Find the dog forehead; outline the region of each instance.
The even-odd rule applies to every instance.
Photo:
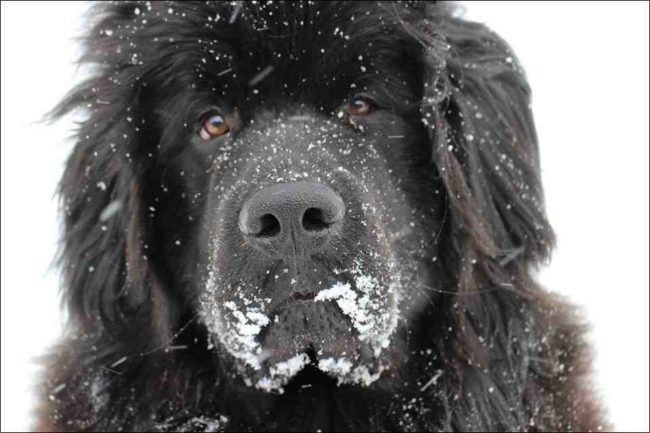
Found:
[[[383,64],[394,62],[403,54],[406,47],[400,44],[406,35],[403,19],[396,6],[389,8],[379,2],[243,2],[235,4],[219,2],[198,7],[209,8],[203,13],[186,14],[180,18],[188,20],[188,25],[194,25],[198,15],[209,17],[200,24],[204,37],[197,38],[198,44],[194,47],[207,56],[202,61],[216,60],[222,67],[215,71],[220,76],[237,73],[239,79],[247,79],[249,85],[255,85],[275,72],[274,82],[278,82],[277,76],[280,71],[285,80],[299,86],[311,80],[346,76],[370,75]],[[188,5],[191,10],[196,6]]]
[[[387,63],[392,52],[386,48],[386,29],[382,30],[383,24],[373,15],[373,24],[359,22],[370,18],[368,14],[355,19],[362,11],[356,8],[315,5],[311,6],[300,4],[282,7],[278,13],[262,8],[244,7],[238,25],[233,28],[234,42],[216,36],[216,44],[225,44],[229,53],[234,53],[233,72],[239,73],[239,79],[246,79],[249,86],[264,85],[273,85],[295,88],[311,88],[315,83],[326,84],[334,91],[348,80],[353,80],[360,76],[373,73],[379,60]],[[377,48],[384,41],[382,59],[377,59]]]
[[[207,97],[218,96],[228,102],[246,95],[254,99],[256,94],[303,96],[311,102],[324,101],[323,108],[328,108],[327,101],[339,100],[369,85],[385,87],[385,81],[395,81],[390,85],[398,88],[411,81],[402,74],[412,74],[421,49],[405,24],[418,17],[417,9],[408,2],[276,2],[192,2],[166,3],[153,2],[133,8],[133,4],[103,4],[97,7],[106,18],[99,24],[100,36],[93,41],[93,49],[88,58],[116,69],[114,82],[151,85],[152,92],[162,96],[178,94],[178,89],[195,90]]]

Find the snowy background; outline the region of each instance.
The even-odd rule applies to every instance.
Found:
[[[534,109],[540,141],[548,213],[559,240],[551,266],[540,271],[539,278],[546,287],[561,293],[583,306],[592,325],[591,338],[595,344],[597,381],[617,431],[648,431],[648,2],[584,3],[465,2],[467,18],[486,23],[509,41],[527,70],[534,94]],[[2,2],[2,430],[26,430],[30,425],[36,367],[34,360],[54,342],[62,329],[63,315],[58,308],[58,275],[53,267],[59,224],[54,192],[69,150],[72,119],[49,126],[39,120],[81,76],[73,62],[79,49],[74,39],[82,31],[82,13],[88,6],[74,2]]]

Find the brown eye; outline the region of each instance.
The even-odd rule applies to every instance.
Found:
[[[218,114],[214,114],[209,116],[203,121],[200,132],[200,136],[203,140],[207,140],[221,136],[225,134],[229,131],[229,127],[225,119],[222,115]]]
[[[346,109],[350,115],[364,115],[368,114],[373,111],[374,105],[373,101],[366,97],[360,96],[356,96],[347,105]]]

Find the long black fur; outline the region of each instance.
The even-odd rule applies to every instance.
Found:
[[[184,90],[198,79],[184,67],[206,54],[198,41],[208,38],[230,42],[229,25],[206,25],[206,16],[243,20],[256,14],[256,6],[249,3],[177,4],[119,2],[95,6],[82,64],[93,66],[91,77],[72,91],[53,113],[55,118],[80,108],[86,113],[61,183],[61,202],[65,217],[62,264],[64,274],[63,297],[71,318],[62,340],[49,354],[38,413],[37,430],[322,430],[584,431],[608,428],[596,395],[590,386],[590,353],[583,339],[584,325],[574,307],[539,287],[530,275],[537,264],[549,258],[554,240],[544,209],[536,135],[530,108],[530,91],[520,66],[507,44],[485,26],[455,18],[450,7],[422,2],[315,4],[325,14],[360,17],[349,43],[361,42],[373,25],[390,21],[391,29],[376,48],[390,57],[399,51],[411,60],[420,99],[418,113],[429,144],[425,153],[445,201],[436,239],[440,253],[430,267],[443,289],[430,291],[431,302],[411,325],[410,351],[417,353],[404,376],[408,386],[398,395],[325,381],[304,390],[299,382],[281,396],[236,387],[236,378],[206,346],[206,335],[180,282],[193,275],[179,275],[163,264],[170,255],[157,237],[174,234],[193,243],[190,229],[159,221],[153,226],[150,207],[164,207],[165,203],[152,203],[152,188],[175,188],[158,171],[167,156],[157,146],[164,126],[141,121],[153,110],[174,110],[156,103],[166,97],[179,103]],[[283,50],[282,41],[267,32],[241,40],[242,52],[258,44]],[[300,20],[291,5],[278,7],[276,22]],[[180,200],[172,205],[190,215],[199,215],[201,203]],[[101,214],[112,201],[122,203],[116,214],[102,221]],[[323,38],[334,53],[343,39],[327,35]],[[422,204],[434,192],[422,189]],[[181,262],[194,260],[189,254],[175,258]]]

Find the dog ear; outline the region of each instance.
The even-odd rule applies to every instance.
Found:
[[[103,20],[96,25],[86,43],[86,50],[79,63],[93,67],[91,76],[67,95],[49,115],[54,120],[70,112],[82,111],[85,116],[75,135],[77,141],[67,162],[59,190],[64,219],[61,259],[64,271],[63,299],[69,311],[72,322],[86,330],[103,330],[115,333],[126,331],[137,323],[154,328],[154,333],[164,340],[171,331],[174,313],[163,285],[157,280],[147,254],[146,206],[142,186],[150,163],[142,155],[144,151],[143,134],[140,128],[143,117],[137,110],[141,105],[142,83],[140,66],[132,61],[132,54],[120,47],[120,38],[104,29],[121,29],[118,21],[132,19],[118,7],[113,12],[98,6]],[[106,53],[112,53],[110,59],[105,58]]]
[[[129,147],[119,135],[122,128],[118,113],[109,113],[118,107],[109,106],[105,108],[99,107],[80,125],[75,146],[67,162],[63,178],[59,187],[62,209],[64,213],[64,233],[61,258],[64,269],[64,298],[73,321],[92,327],[99,322],[108,327],[121,321],[128,315],[128,303],[136,309],[146,295],[135,291],[125,296],[129,280],[139,280],[143,272],[141,268],[139,236],[135,234],[139,229],[141,207],[135,174],[129,158]],[[86,90],[82,85],[56,108],[54,117],[79,108],[81,101],[90,100],[90,96],[80,94]],[[128,302],[122,306],[120,300]]]
[[[525,75],[508,45],[484,25],[458,20],[446,11],[439,13],[433,7],[421,38],[425,42],[423,116],[433,147],[433,157],[446,188],[449,204],[451,230],[460,235],[466,234],[477,254],[489,257],[502,266],[516,259],[520,262],[535,263],[548,257],[555,240],[545,214],[536,134],[530,107],[530,92]]]

